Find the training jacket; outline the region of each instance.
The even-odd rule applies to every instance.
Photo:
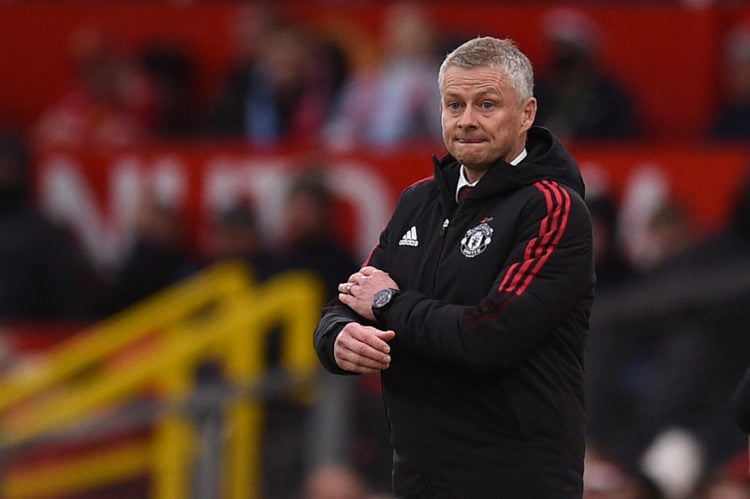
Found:
[[[583,199],[585,189],[576,163],[548,130],[536,126],[529,131],[526,145],[528,156],[515,167],[501,160],[491,167],[461,206],[455,200],[460,164],[449,155],[435,162],[434,175],[403,190],[392,217],[366,263],[388,272],[401,288],[401,293],[384,312],[381,324],[369,323],[342,304],[334,301],[325,307],[314,340],[320,361],[329,371],[343,374],[332,356],[335,337],[347,322],[356,321],[396,331],[391,344],[391,366],[381,374],[383,393],[394,448],[393,483],[395,498],[460,498],[563,499],[581,497],[584,447],[583,352],[593,294],[594,279],[591,219]]]
[[[742,379],[737,387],[736,387],[731,399],[730,405],[736,419],[737,423],[742,430],[749,434],[750,434],[750,368],[749,366]]]

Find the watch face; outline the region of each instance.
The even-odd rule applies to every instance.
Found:
[[[373,308],[382,308],[390,302],[393,292],[391,289],[384,289],[379,291],[374,295],[373,300],[373,305],[372,303]]]

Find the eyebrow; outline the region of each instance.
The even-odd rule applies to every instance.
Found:
[[[502,93],[493,88],[488,88],[482,90],[477,93],[477,97],[484,97],[490,95],[501,97],[502,97]]]
[[[489,96],[496,96],[500,98],[503,97],[502,93],[493,88],[485,88],[475,92],[477,93],[472,95],[476,99],[480,99]],[[444,94],[444,98],[463,98],[463,94],[458,93],[449,91]]]

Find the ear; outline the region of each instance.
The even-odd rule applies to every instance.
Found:
[[[532,97],[523,104],[521,109],[522,113],[522,132],[526,132],[530,129],[534,122],[537,110],[537,102],[536,98]]]

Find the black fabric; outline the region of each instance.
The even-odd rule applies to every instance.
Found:
[[[731,404],[737,420],[737,423],[741,429],[750,434],[750,366],[746,372],[743,378],[737,387],[733,395]]]
[[[72,237],[44,215],[26,205],[11,207],[0,200],[0,319],[14,321],[80,320],[94,317],[94,306],[90,297],[98,287],[94,273],[87,259]]]
[[[404,189],[393,215],[368,263],[389,272],[403,291],[386,312],[380,328],[397,331],[391,346],[392,366],[381,374],[394,451],[394,496],[399,497],[488,497],[563,498],[581,496],[584,447],[583,353],[594,279],[590,216],[583,200],[584,187],[576,164],[553,135],[543,128],[532,128],[527,139],[528,157],[515,168],[500,160],[485,174],[464,204],[457,205],[455,195],[460,165],[451,155],[435,161],[435,176]],[[333,339],[348,321],[364,321],[346,307],[333,301],[325,310],[315,335],[315,345],[322,363],[332,372],[343,373],[333,358]],[[403,235],[415,226],[417,244],[399,245]]]

